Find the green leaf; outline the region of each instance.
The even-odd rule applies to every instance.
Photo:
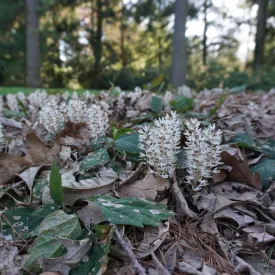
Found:
[[[164,79],[164,75],[162,74],[161,74],[156,77],[149,83],[143,86],[145,90],[146,89],[154,89],[161,85],[163,83]]]
[[[25,263],[25,268],[30,271],[34,272],[38,272],[39,268],[37,261],[42,259],[43,257],[50,258],[61,256],[63,251],[62,245],[56,240],[56,236],[63,238],[72,239],[76,239],[81,233],[81,229],[80,224],[78,218],[75,214],[67,215],[62,209],[50,214],[44,219],[39,228],[39,236],[35,240],[33,244],[28,251],[29,255]]]
[[[102,148],[88,154],[86,158],[81,162],[80,167],[82,171],[86,172],[90,170],[90,169],[94,169],[105,164],[105,163],[109,161],[109,156],[108,152],[106,148]]]
[[[124,134],[122,135],[115,141],[114,146],[118,149],[125,152],[133,154],[139,154],[140,152],[140,150],[138,146],[138,142],[139,136],[137,132],[133,132],[129,134]]]
[[[112,129],[113,138],[116,140],[122,135],[124,134],[128,134],[134,132],[134,130],[130,128],[128,128],[116,129],[114,126]]]
[[[19,99],[17,98],[18,103],[21,108],[22,111],[27,118],[28,116],[28,111],[26,107],[23,102]]]
[[[47,204],[42,206],[41,206],[36,209],[24,208],[18,208],[10,210],[7,210],[2,214],[5,218],[2,217],[2,233],[5,237],[11,235],[12,240],[20,240],[35,236],[37,235],[35,231],[45,217],[49,214],[57,210],[59,206],[51,204]]]
[[[275,180],[275,160],[273,159],[269,159],[265,158],[267,159],[262,159],[255,165],[251,168],[251,171],[255,173],[256,172],[260,174],[263,185],[263,189],[268,189],[271,183],[271,182]]]
[[[162,102],[161,98],[154,96],[153,95],[151,102],[150,107],[152,111],[158,114],[160,114],[162,110],[163,105]]]
[[[54,162],[51,167],[50,182],[50,194],[53,200],[58,204],[63,205],[63,193],[61,175],[59,169],[57,166],[58,165]]]
[[[110,197],[97,197],[90,199],[94,202],[100,206],[105,219],[114,224],[132,225],[133,226],[142,227],[146,225],[156,226],[158,224],[163,220],[167,220],[169,216],[175,215],[172,211],[167,210],[166,206],[162,204],[158,204],[144,199],[134,198],[117,199]]]
[[[183,113],[189,111],[193,109],[193,105],[194,101],[192,98],[188,98],[182,95],[178,95],[174,100],[172,100],[170,104],[171,104],[173,110],[179,112],[179,113]]]
[[[227,97],[227,96],[228,95],[224,94],[220,96],[217,100],[215,104],[214,109],[213,107],[210,111],[210,116],[213,116],[222,105],[225,101]]]
[[[235,144],[239,146],[240,147],[248,148],[252,148],[254,149],[256,148],[256,144],[255,143],[254,138],[249,135],[245,133],[237,133],[232,139],[230,142],[230,144]]]
[[[113,142],[113,139],[105,136],[103,136],[91,141],[90,144],[90,145],[92,148],[97,150],[98,149],[105,147]]]
[[[266,155],[271,157],[274,158],[275,158],[275,140],[270,138],[267,138],[263,140],[261,139],[259,139],[256,141],[260,151]]]
[[[93,243],[93,245],[87,254],[89,261],[83,262],[75,269],[70,272],[70,275],[79,275],[88,274],[95,275],[104,273],[107,267],[108,261],[108,255],[110,247],[111,240],[113,232],[113,227],[108,225],[94,225],[94,230],[96,234],[97,239]]]

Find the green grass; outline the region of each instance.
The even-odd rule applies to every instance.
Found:
[[[4,86],[0,87],[0,95],[13,94],[15,94],[21,91],[25,93],[27,95],[29,94],[35,90],[35,88],[16,87],[2,87]],[[74,90],[75,91],[79,94],[82,94],[83,92],[87,90],[87,89],[72,90],[63,88],[45,88],[45,89],[49,94],[62,93],[66,91],[69,91],[71,94]],[[94,93],[98,93],[100,91],[96,90],[92,89],[92,90],[89,89],[90,92]]]

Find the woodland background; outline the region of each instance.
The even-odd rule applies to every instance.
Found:
[[[0,0],[0,86],[8,86],[83,89],[91,88],[102,89],[110,88],[111,83],[126,90],[145,85],[155,78],[165,86],[180,86],[185,84],[197,90],[205,88],[243,86],[249,89],[268,89],[275,86],[275,0],[248,0],[234,1],[212,0],[141,0],[137,1],[109,0]],[[249,39],[245,42],[241,32],[246,29]],[[202,28],[201,36],[197,34],[197,28]],[[241,47],[246,48],[246,52],[240,52]]]

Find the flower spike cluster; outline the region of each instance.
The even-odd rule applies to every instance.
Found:
[[[4,142],[4,135],[2,130],[3,128],[2,124],[0,122],[0,144],[3,144]]]
[[[220,154],[222,151],[221,140],[222,134],[221,130],[215,131],[215,124],[210,124],[206,129],[201,129],[201,123],[196,119],[192,119],[186,122],[187,130],[184,132],[187,138],[186,145],[186,162],[188,175],[186,178],[186,182],[191,185],[195,191],[200,190],[204,186],[208,185],[208,179],[211,178],[213,173],[219,172],[217,167],[221,164],[220,158]]]
[[[59,110],[57,103],[53,101],[50,101],[42,107],[39,113],[39,120],[40,122],[48,132],[54,134],[58,132],[63,129],[64,125],[64,117],[62,113]]]
[[[75,123],[87,123],[88,119],[88,115],[87,106],[84,101],[83,101],[76,99],[72,99],[68,102],[67,107],[67,117],[70,122]]]
[[[91,136],[94,139],[96,139],[100,137],[105,135],[108,130],[109,126],[109,121],[107,113],[102,110],[101,106],[96,104],[92,104],[88,110],[89,116],[89,125]]]
[[[138,131],[139,135],[139,147],[141,150],[140,157],[144,159],[154,170],[156,174],[164,178],[173,177],[177,158],[176,156],[178,152],[179,148],[179,144],[181,135],[181,131],[180,122],[175,112],[171,112],[171,116],[167,115],[163,118],[161,118],[154,120],[154,124],[151,128],[147,126],[145,126]]]

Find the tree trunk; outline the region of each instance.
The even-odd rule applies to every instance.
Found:
[[[266,27],[267,13],[268,0],[258,0],[258,7],[257,24],[256,37],[255,41],[254,60],[254,72],[256,73],[260,70],[261,66],[263,63],[264,56],[265,36]]]
[[[40,87],[40,58],[39,35],[39,25],[38,8],[38,4],[39,0],[25,0],[26,10],[26,52],[27,74],[27,87]]]
[[[174,8],[175,20],[173,40],[173,47],[172,70],[172,83],[176,88],[185,84],[187,68],[186,40],[185,36],[186,24],[188,9],[188,0],[176,0],[175,3]]]
[[[207,63],[207,34],[208,26],[207,15],[207,11],[210,6],[210,4],[208,4],[208,0],[205,0],[203,6],[204,20],[204,24],[203,39],[202,44],[203,42],[203,58],[202,56],[203,62],[204,67]]]
[[[95,61],[94,65],[93,76],[93,82],[94,88],[98,88],[99,84],[99,78],[101,71],[102,48],[102,44],[103,26],[104,17],[103,10],[103,5],[104,5],[102,0],[96,0],[96,28],[92,33],[92,44]],[[92,16],[94,16],[94,11],[92,11]],[[93,17],[92,20],[94,20]]]

